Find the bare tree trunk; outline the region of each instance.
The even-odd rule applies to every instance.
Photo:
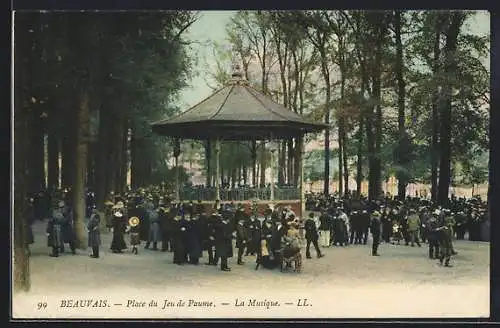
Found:
[[[38,113],[38,109],[34,109],[34,117],[33,119],[34,123],[30,131],[31,135],[30,149],[29,153],[30,159],[30,174],[29,176],[31,181],[30,188],[33,192],[37,192],[45,188],[45,173],[44,150],[44,135],[43,122]]]
[[[116,158],[116,149],[115,145],[116,143],[115,139],[116,137],[117,121],[115,124],[110,128],[109,133],[109,137],[108,151],[106,155],[106,177],[107,175],[106,184],[106,194],[110,193],[111,191],[116,192],[116,167],[117,163]]]
[[[96,194],[96,202],[100,211],[104,211],[104,203],[108,195],[107,181],[109,177],[108,173],[109,169],[109,163],[107,159],[108,156],[110,139],[109,137],[111,120],[110,116],[102,104],[100,105],[99,112],[99,120],[98,135],[96,143],[99,145],[94,152],[95,156],[95,160]]]
[[[129,159],[128,152],[129,147],[128,143],[129,139],[129,128],[128,123],[126,120],[124,123],[124,128],[122,138],[122,162],[120,163],[121,171],[120,189],[122,193],[126,191],[127,184],[128,170]]]
[[[364,124],[364,118],[362,115],[360,118],[357,145],[357,150],[356,183],[356,195],[358,199],[361,195],[361,191],[363,178],[363,174],[362,170],[363,166],[363,146]]]
[[[432,110],[432,126],[431,149],[431,200],[436,203],[438,196],[438,178],[439,156],[440,158],[439,149],[439,123],[438,110],[439,94],[438,89],[436,86],[433,93]],[[433,62],[433,75],[437,76],[439,73],[440,47],[441,31],[438,23],[436,27],[436,30],[434,42],[434,47],[433,51],[434,55]]]
[[[361,107],[359,118],[359,125],[357,145],[357,159],[356,182],[356,194],[358,199],[360,198],[362,190],[363,172],[363,162],[364,156],[363,148],[364,142],[363,138],[364,134],[366,114],[367,108],[364,102]],[[360,63],[361,77],[361,94],[364,95],[368,88],[368,79],[366,67],[366,63],[364,58],[360,58],[361,64]],[[367,135],[368,133],[368,127],[367,129]]]
[[[25,103],[29,96],[25,91],[25,87],[29,80],[29,73],[26,58],[29,52],[31,40],[28,31],[28,22],[24,22],[21,15],[15,15],[16,24],[15,45],[14,53],[15,57],[14,73],[15,75],[14,84],[15,89],[14,100],[14,146],[13,153],[15,164],[13,168],[14,199],[13,238],[14,250],[10,253],[13,258],[13,292],[30,291],[30,274],[29,257],[27,253],[26,230],[27,229],[25,211],[27,207],[27,187],[28,157],[27,150],[29,146],[28,134],[30,127],[28,124],[30,114],[29,109]]]
[[[343,137],[343,153],[342,157],[343,161],[343,165],[344,183],[344,194],[347,195],[349,194],[349,172],[348,168],[347,151],[347,147],[345,147],[345,139],[346,137],[344,132]]]
[[[343,145],[342,134],[341,119],[339,119],[338,136],[338,146],[339,144],[338,153],[338,168],[339,172],[338,177],[338,188],[339,196],[342,196],[343,190]]]
[[[331,89],[330,79],[325,51],[321,51],[322,70],[322,74],[325,81],[326,92],[325,105],[325,123],[328,127],[325,129],[324,152],[324,186],[323,191],[325,195],[329,195],[330,173],[330,116]]]
[[[135,189],[139,188],[140,184],[139,179],[139,174],[140,166],[138,162],[139,160],[137,152],[137,139],[136,139],[134,130],[132,127],[131,132],[130,150],[131,156],[130,154],[131,166],[131,186],[134,190]]]
[[[451,134],[452,106],[452,82],[447,82],[443,87],[443,100],[440,113],[441,132],[440,147],[440,151],[441,157],[439,170],[438,197],[438,204],[445,205],[448,200],[449,189],[451,181]],[[464,13],[458,12],[452,13],[451,22],[446,33],[445,60],[444,70],[445,76],[452,77],[456,76],[457,68],[456,52],[458,36],[465,17]]]
[[[396,73],[398,88],[398,126],[399,144],[401,145],[404,141],[406,137],[405,120],[405,108],[406,86],[403,73],[404,66],[403,47],[401,37],[401,11],[395,11],[394,16],[394,22],[396,45]],[[408,182],[405,174],[401,171],[397,173],[398,187],[398,199],[404,200],[406,195],[406,189]],[[401,153],[397,155],[398,163],[404,169],[407,164],[406,160],[402,160],[402,154]],[[398,147],[401,152],[403,147]]]
[[[85,201],[86,197],[85,192],[85,179],[86,173],[87,155],[89,136],[89,97],[87,90],[84,89],[80,91],[79,98],[79,106],[77,114],[77,122],[76,153],[74,174],[73,203],[75,232],[76,236],[76,244],[79,249],[87,249],[86,241],[85,224]]]
[[[66,114],[65,115],[64,136],[62,142],[62,187],[66,188],[70,188],[73,184],[74,179],[75,153],[75,110],[65,107]],[[70,107],[74,106],[74,102],[70,101],[71,102],[66,102],[66,106]]]
[[[48,182],[47,186],[49,191],[56,190],[59,186],[59,142],[57,134],[53,127],[49,132],[48,137],[48,164],[47,162],[48,170]]]
[[[383,22],[379,22],[377,27],[378,37],[375,54],[375,60],[373,70],[373,97],[376,103],[375,107],[374,128],[375,128],[374,135],[374,153],[372,157],[372,164],[370,168],[372,178],[371,183],[373,184],[370,189],[371,189],[372,193],[369,198],[372,200],[377,199],[380,197],[382,189],[382,181],[381,170],[382,170],[380,154],[381,154],[382,134],[382,116],[380,100],[381,100],[381,74],[382,54],[383,38],[385,26]]]
[[[114,190],[121,194],[122,190],[121,191],[123,177],[122,164],[124,159],[123,148],[122,142],[123,144],[124,126],[124,119],[122,116],[117,123],[117,128],[113,140],[113,146],[115,153],[114,171]]]

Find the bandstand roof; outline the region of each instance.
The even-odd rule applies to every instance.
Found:
[[[254,88],[243,78],[241,73],[234,73],[229,83],[196,105],[175,117],[155,122],[151,124],[153,131],[161,135],[184,139],[193,139],[204,140],[217,138],[224,140],[281,139],[300,136],[307,133],[323,131],[327,126],[319,123],[313,122],[275,102],[270,98]]]

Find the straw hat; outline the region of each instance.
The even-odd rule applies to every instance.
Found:
[[[131,227],[135,227],[140,223],[140,219],[136,216],[134,216],[129,219],[129,224]]]

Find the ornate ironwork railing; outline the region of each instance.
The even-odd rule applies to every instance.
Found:
[[[271,190],[268,186],[267,188],[239,188],[231,189],[221,188],[220,193],[220,201],[243,201],[255,199],[264,200],[270,200]],[[216,198],[216,188],[211,188],[185,187],[180,189],[179,196],[182,201],[195,201],[199,200],[204,201],[214,201]],[[296,187],[274,187],[274,200],[295,200],[300,199],[300,190]]]

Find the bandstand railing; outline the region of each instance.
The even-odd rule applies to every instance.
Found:
[[[254,199],[265,200],[271,200],[271,191],[269,187],[264,188],[221,188],[220,193],[220,201],[245,201]],[[180,189],[179,195],[181,201],[188,201],[190,200],[195,201],[199,200],[204,201],[214,201],[216,198],[216,189],[212,188],[184,187]],[[295,200],[300,199],[300,190],[296,187],[275,187],[274,192],[274,200]]]

